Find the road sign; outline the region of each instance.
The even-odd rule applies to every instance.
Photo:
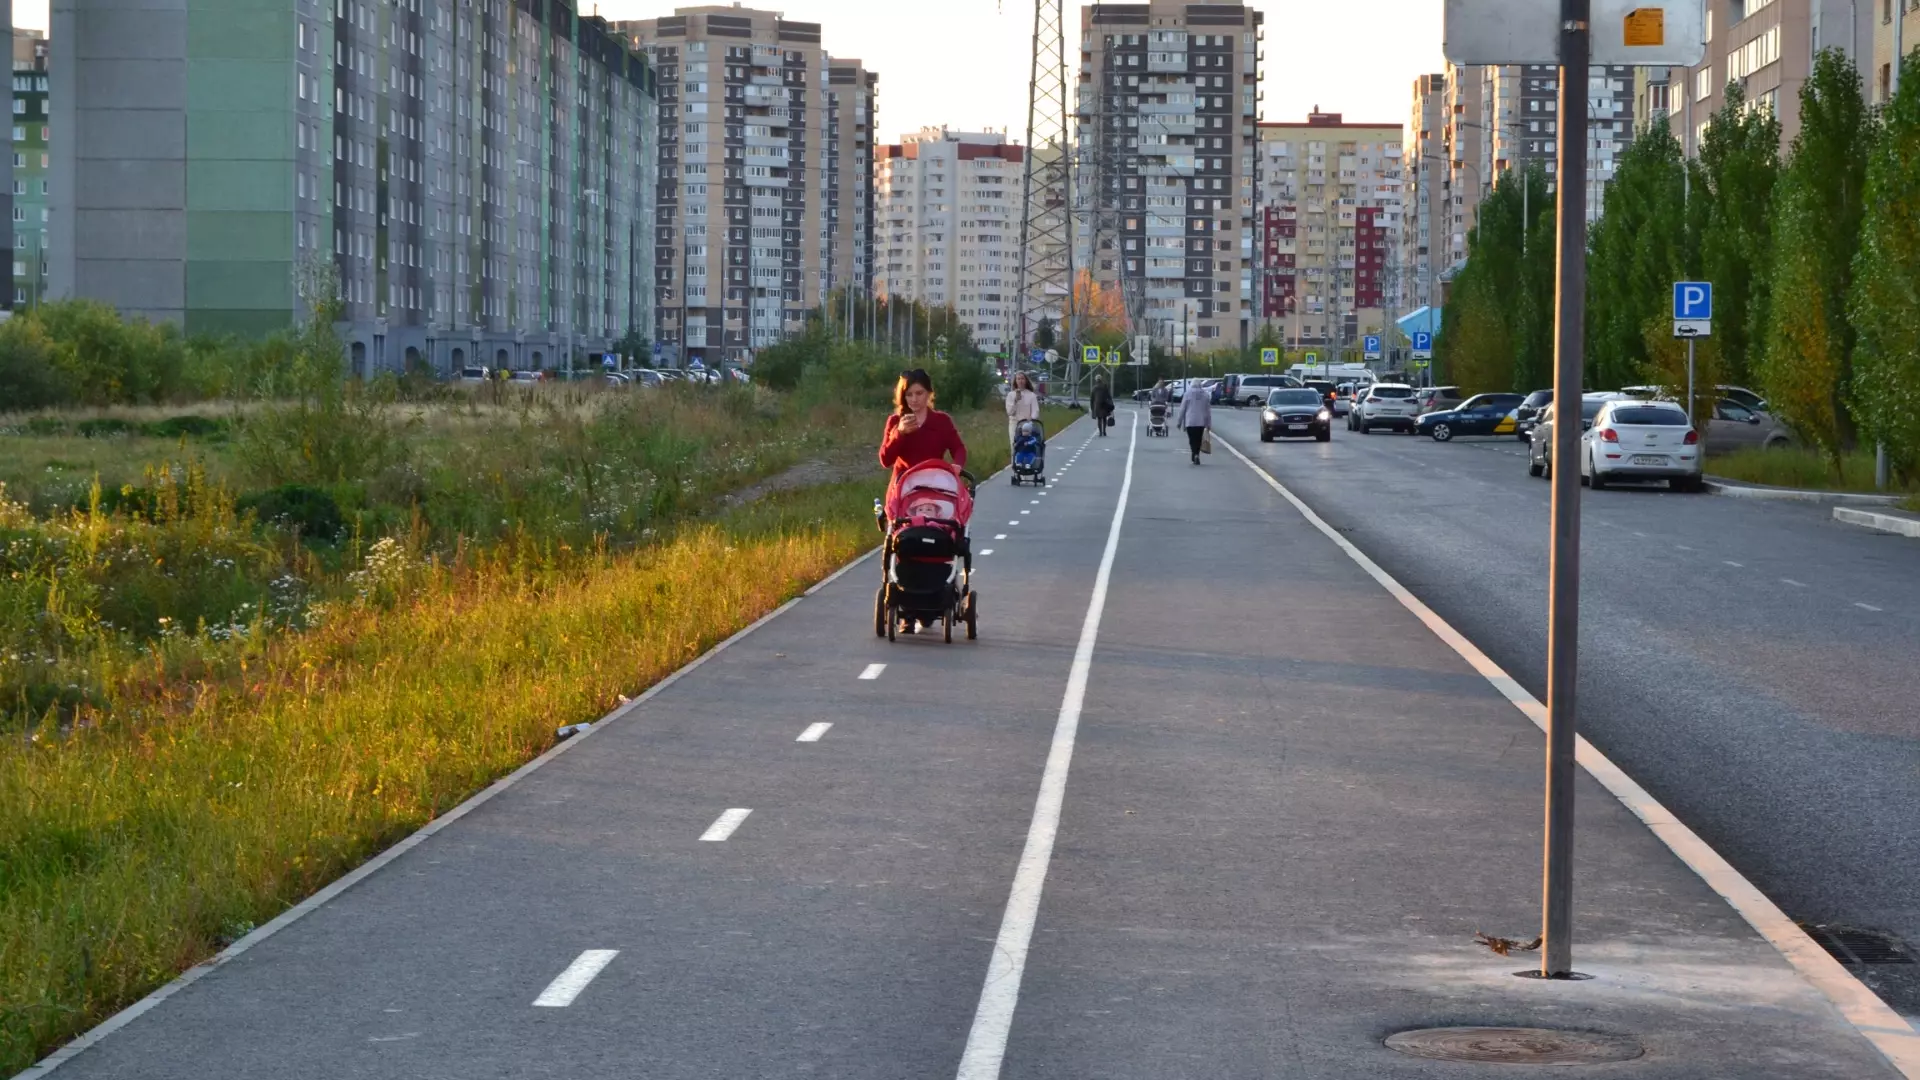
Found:
[[[1411,366],[1417,369],[1424,369],[1430,366],[1430,360],[1424,359],[1413,360]]]
[[[1674,336],[1678,338],[1708,337],[1711,333],[1712,301],[1712,286],[1710,282],[1674,282],[1673,287],[1673,304]]]
[[[1151,354],[1151,344],[1152,340],[1150,335],[1136,335],[1133,340],[1133,363],[1137,365],[1143,365],[1149,362]]]
[[[1310,366],[1318,364],[1318,353],[1310,351],[1304,354],[1304,363]]]
[[[1412,358],[1416,360],[1429,360],[1432,355],[1432,333],[1423,331],[1418,331],[1411,334],[1412,347],[1411,352]]]
[[[1082,362],[1089,365],[1099,365],[1101,361],[1101,348],[1096,345],[1083,345]]]
[[[663,351],[663,344],[657,341],[652,344],[652,355],[656,361],[661,358]]]
[[[1696,66],[1705,53],[1706,29],[1705,5],[1698,0],[1590,0],[1590,65]],[[1460,65],[1549,64],[1557,62],[1562,20],[1559,4],[1539,0],[1446,0],[1443,19],[1443,55]]]
[[[1363,340],[1364,359],[1371,360],[1382,359],[1382,344],[1380,335],[1364,335]]]
[[[1260,361],[1263,366],[1277,366],[1279,363],[1279,349],[1275,348],[1262,348],[1260,351]]]
[[[603,354],[602,364],[604,369],[613,370],[618,366],[618,356],[612,353]]]
[[[1043,366],[1047,361],[1047,355],[1046,350],[1036,348],[1031,350],[1030,357],[1030,363],[1034,366]]]
[[[1121,353],[1118,347],[1112,347],[1107,350],[1105,362],[1110,366],[1119,366],[1122,361]]]

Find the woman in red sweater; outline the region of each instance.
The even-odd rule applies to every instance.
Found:
[[[888,417],[879,451],[880,462],[896,472],[930,460],[940,460],[949,455],[954,465],[965,468],[967,451],[957,429],[949,415],[933,408],[934,394],[930,376],[923,369],[912,369],[901,373],[895,392],[895,412]]]

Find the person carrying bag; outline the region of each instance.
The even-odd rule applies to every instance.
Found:
[[[1191,384],[1180,400],[1179,423],[1186,431],[1189,439],[1192,464],[1199,465],[1201,453],[1212,453],[1212,447],[1209,435],[1211,424],[1211,407],[1210,396],[1204,388]]]

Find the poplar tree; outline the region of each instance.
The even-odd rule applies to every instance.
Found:
[[[1884,444],[1903,481],[1920,480],[1920,52],[1903,59],[1900,90],[1887,106],[1865,171],[1864,212],[1849,301],[1850,318],[1857,335],[1849,406],[1864,438]]]

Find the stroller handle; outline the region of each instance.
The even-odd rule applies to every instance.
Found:
[[[977,496],[977,480],[971,473],[964,469],[959,469],[958,474],[959,478],[966,484],[968,492],[970,498]]]

